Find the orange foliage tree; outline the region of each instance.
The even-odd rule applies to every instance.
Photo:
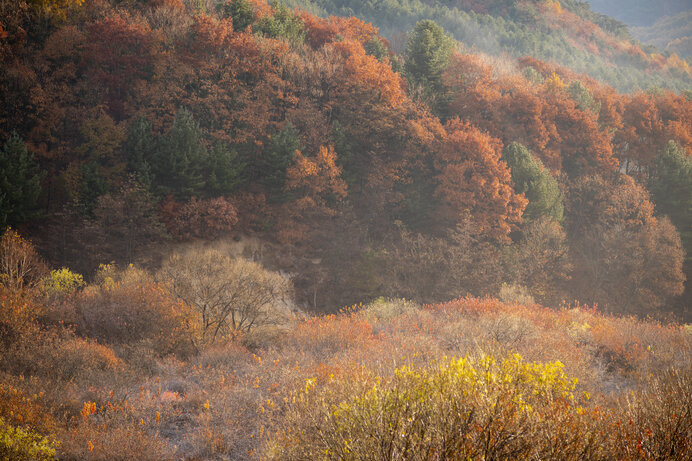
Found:
[[[435,160],[438,173],[436,195],[444,201],[441,209],[443,216],[452,223],[460,222],[468,212],[477,224],[480,231],[495,239],[502,240],[520,222],[523,210],[527,203],[525,197],[516,195],[512,186],[510,171],[501,159],[501,142],[456,118],[446,123],[446,137],[441,143],[439,153]]]
[[[347,186],[341,177],[341,169],[336,163],[337,157],[332,145],[326,147],[321,146],[317,155],[313,158],[304,156],[300,151],[296,151],[294,158],[294,165],[288,168],[286,173],[287,177],[286,190],[295,193],[298,197],[289,205],[287,212],[291,219],[297,221],[291,223],[283,221],[279,237],[286,242],[300,237],[301,231],[306,232],[317,227],[315,220],[322,216],[334,216],[337,212],[336,205],[347,197]]]
[[[613,113],[613,104],[608,105],[607,112],[601,121],[597,112],[579,108],[568,92],[567,82],[576,76],[536,61],[520,62],[526,68],[531,68],[539,82],[533,82],[527,76],[513,75],[493,76],[493,67],[476,56],[455,54],[445,73],[444,79],[451,94],[450,113],[470,122],[506,143],[519,142],[530,148],[553,171],[563,170],[570,175],[585,175],[604,170],[613,171],[617,168],[610,140],[612,126],[618,122],[617,115]]]

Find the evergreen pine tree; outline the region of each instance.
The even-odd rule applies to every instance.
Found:
[[[532,222],[541,217],[547,217],[557,221],[562,221],[564,211],[561,194],[556,180],[538,159],[534,158],[528,150],[521,144],[514,142],[503,149],[503,158],[507,163],[510,169],[515,192],[525,195],[529,202],[524,211],[523,218],[525,222]]]
[[[669,141],[664,151],[655,161],[655,170],[649,185],[649,189],[658,214],[668,216],[679,232],[689,261],[692,255],[692,159],[673,141]]]
[[[302,150],[299,132],[289,121],[281,131],[273,136],[264,149],[260,173],[262,177],[262,184],[271,192],[275,194],[283,192],[286,181],[286,168],[291,165],[296,151]]]
[[[43,174],[37,172],[38,168],[33,156],[28,151],[24,142],[17,134],[13,132],[0,151],[0,228],[18,225],[37,214],[37,203],[41,188],[41,181]]]
[[[173,194],[178,200],[185,200],[195,195],[199,195],[206,184],[202,174],[208,158],[207,150],[200,141],[201,133],[199,125],[194,119],[191,113],[182,108],[176,115],[173,125],[167,133],[159,138],[151,168],[153,176],[155,194],[162,196]]]

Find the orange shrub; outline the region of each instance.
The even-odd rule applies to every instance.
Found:
[[[190,353],[191,343],[192,320],[187,307],[173,296],[162,286],[153,281],[145,272],[131,266],[120,272],[111,267],[104,267],[100,275],[101,283],[87,287],[77,298],[75,302],[78,330],[100,341],[112,344],[133,344],[145,341],[155,351],[160,354],[177,353]]]
[[[347,315],[332,315],[308,319],[297,326],[287,340],[291,346],[296,347],[310,354],[319,360],[329,358],[339,353],[352,349],[359,350],[368,349],[377,339],[373,332],[371,323],[353,314]]]
[[[22,390],[12,385],[5,383],[0,383],[0,418],[2,418],[9,424],[15,426],[29,426],[43,434],[53,433],[57,427],[56,421],[47,413],[43,405],[44,403],[43,394],[26,395]]]

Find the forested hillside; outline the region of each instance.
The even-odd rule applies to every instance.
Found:
[[[655,46],[659,49],[671,53],[675,53],[689,61],[692,56],[692,7],[690,10],[673,16],[666,16],[659,18],[652,26],[632,27],[632,34],[644,43],[650,44]]]
[[[594,14],[577,2],[466,2],[378,6],[350,3],[351,13],[368,17],[315,16],[329,11],[326,3],[301,10],[263,0],[13,0],[0,3],[0,430],[0,459],[351,459],[414,458],[689,459],[692,428],[690,320],[692,256],[692,104],[685,61],[642,53],[616,21]],[[624,85],[618,89],[580,72],[588,70],[562,60],[586,56]],[[458,43],[459,30],[489,44]],[[518,47],[498,56],[505,42]]]
[[[442,26],[468,49],[495,55],[506,53],[516,58],[529,56],[561,65],[581,73],[585,73],[622,91],[646,90],[652,87],[663,87],[679,91],[692,88],[692,79],[688,63],[676,55],[665,55],[651,47],[644,47],[632,39],[626,25],[610,17],[591,11],[587,3],[575,0],[505,0],[485,1],[463,0],[452,1],[392,0],[386,2],[363,0],[288,0],[287,3],[320,15],[355,16],[373,23],[398,49],[406,43],[405,35],[419,20],[432,19]]]
[[[405,296],[429,303],[465,294],[495,294],[503,283],[526,286],[541,303],[576,299],[616,311],[647,314],[672,304],[683,288],[683,246],[690,250],[690,194],[691,104],[686,96],[663,90],[625,94],[558,66],[528,57],[514,60],[458,51],[451,37],[432,20],[417,23],[402,55],[395,55],[374,27],[353,17],[323,19],[283,7],[238,0],[204,11],[175,2],[115,6],[100,1],[44,6],[20,2],[3,27],[1,87],[5,103],[0,109],[0,135],[3,139],[3,223],[27,230],[49,261],[88,274],[104,262],[158,264],[169,242],[248,234],[273,247],[264,263],[293,274],[301,302],[321,311],[382,295]]]
[[[674,16],[678,14],[689,10],[692,6],[688,0],[660,0],[656,1],[642,0],[587,0],[593,10],[613,17],[633,26],[644,26],[652,24],[662,17],[667,16]]]

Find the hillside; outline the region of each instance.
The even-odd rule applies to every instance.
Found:
[[[102,263],[139,263],[154,268],[169,254],[171,243],[243,235],[258,239],[264,265],[292,274],[299,304],[319,312],[383,295],[434,303],[467,294],[496,295],[503,283],[525,287],[539,302],[553,304],[574,299],[612,311],[644,315],[675,311],[685,317],[690,306],[680,296],[685,278],[684,249],[690,254],[690,150],[692,146],[692,104],[685,96],[665,91],[627,95],[556,65],[527,57],[517,60],[458,52],[441,27],[427,20],[417,24],[403,56],[394,54],[372,25],[351,17],[323,19],[284,8],[237,0],[203,14],[174,1],[124,8],[96,2],[71,7],[53,21],[6,25],[0,86],[6,104],[0,107],[0,134],[3,140],[3,223],[29,235],[54,267],[66,266],[88,276]]]
[[[467,48],[494,55],[508,54],[515,57],[529,56],[561,65],[580,73],[585,73],[622,91],[646,90],[652,87],[669,88],[678,91],[692,88],[692,78],[688,64],[676,56],[664,57],[656,49],[644,48],[632,39],[626,25],[604,15],[592,12],[587,3],[573,0],[522,0],[479,2],[470,0],[425,2],[420,0],[379,2],[356,0],[291,0],[286,3],[320,15],[354,16],[374,24],[397,47],[405,43],[405,33],[421,19],[432,19],[442,26]]]
[[[384,31],[356,17],[323,17],[263,0],[194,1],[14,0],[0,3],[0,293],[0,459],[34,460],[410,459],[690,459],[692,431],[691,317],[692,231],[692,101],[689,93],[660,88],[627,93],[544,57],[541,50],[566,56],[600,36],[623,45],[607,59],[616,76],[686,79],[683,60],[646,55],[615,65],[632,47],[620,25],[573,2],[466,2],[455,18],[482,23],[493,42],[534,40],[534,56],[486,53],[460,44],[439,24],[399,7],[407,29]],[[584,25],[592,35],[569,35]],[[443,12],[448,3],[425,6]]]
[[[646,0],[587,0],[593,10],[611,16],[632,26],[647,26],[651,25],[661,18],[667,16],[674,16],[680,13],[690,10],[691,6],[689,0],[662,0],[653,2]]]
[[[660,18],[653,24],[649,26],[635,27],[631,29],[634,36],[643,43],[654,45],[659,49],[671,53],[675,53],[684,58],[688,59],[692,57],[692,11],[686,11],[673,16],[664,16]]]

